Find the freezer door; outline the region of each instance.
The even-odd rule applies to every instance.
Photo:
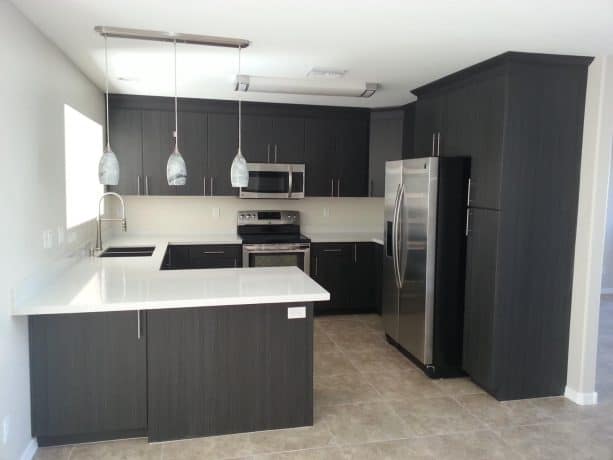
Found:
[[[398,272],[395,261],[397,260],[394,250],[397,246],[394,242],[394,235],[397,224],[395,220],[398,202],[398,193],[402,183],[402,161],[387,161],[385,168],[384,229],[383,274],[382,315],[385,332],[396,341],[398,338],[398,313],[399,303]]]
[[[432,364],[435,259],[436,237],[436,211],[438,184],[438,158],[424,158],[403,161],[403,177],[404,191],[401,201],[400,233],[401,237],[400,260],[400,275],[401,283],[399,300],[398,343],[425,365]]]

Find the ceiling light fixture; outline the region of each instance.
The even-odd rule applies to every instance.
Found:
[[[334,96],[357,97],[370,97],[381,87],[377,83],[342,81],[322,79],[297,79],[243,75],[238,74],[236,81],[235,91],[243,91],[271,93],[280,93],[310,95]]]
[[[241,149],[241,124],[242,120],[241,107],[241,94],[239,91],[238,98],[238,148],[237,153],[231,165],[231,186],[239,188],[248,186],[249,174],[246,160],[242,154]],[[240,77],[241,52],[241,48],[239,45],[238,50],[238,74]],[[238,80],[236,85],[239,85]]]
[[[118,185],[119,181],[119,165],[117,157],[110,147],[110,142],[109,109],[108,68],[108,61],[107,38],[105,35],[104,39],[105,47],[105,95],[106,117],[106,145],[99,162],[98,170],[99,182],[104,185]]]
[[[307,77],[312,78],[316,78],[335,79],[342,78],[348,72],[345,70],[336,69],[330,68],[316,67],[307,72]]]
[[[248,40],[224,37],[177,33],[162,31],[156,31],[126,28],[103,26],[97,26],[93,29],[101,35],[109,37],[155,41],[201,45],[223,47],[240,48],[245,48],[249,46],[250,42]]]
[[[169,186],[182,186],[186,184],[187,175],[186,164],[178,148],[178,121],[177,98],[177,58],[176,41],[174,41],[174,93],[175,129],[174,133],[175,143],[174,149],[169,158],[167,164],[167,181]]]

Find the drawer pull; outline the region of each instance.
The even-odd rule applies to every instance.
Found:
[[[203,251],[203,254],[225,254],[225,252],[223,251]]]
[[[342,251],[342,249],[338,248],[336,249],[324,249],[324,252],[330,252],[337,253]]]

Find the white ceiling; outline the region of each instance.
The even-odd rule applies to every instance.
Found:
[[[253,42],[243,53],[242,74],[303,78],[312,67],[329,67],[347,70],[346,79],[379,82],[383,87],[371,98],[285,95],[246,93],[245,100],[370,107],[396,106],[413,100],[410,90],[447,74],[508,50],[589,55],[613,54],[613,0],[325,0],[12,0],[16,5],[100,87],[104,87],[103,60],[103,39],[93,31],[93,26],[100,25],[244,38]],[[168,96],[172,94],[172,44],[109,39],[111,92]],[[237,50],[178,44],[178,89],[181,97],[236,99],[233,84],[237,61]]]

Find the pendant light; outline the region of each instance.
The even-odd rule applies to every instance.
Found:
[[[119,181],[119,164],[116,156],[110,146],[109,106],[108,97],[109,90],[108,87],[108,63],[107,36],[104,37],[105,49],[105,94],[106,116],[106,144],[98,166],[98,172],[99,182],[104,185],[118,185]]]
[[[233,160],[231,167],[231,183],[232,187],[248,187],[249,174],[246,160],[241,152],[241,94],[239,91],[238,96],[238,150],[236,155]],[[240,75],[241,49],[241,45],[238,48],[238,75]]]
[[[174,133],[175,143],[173,152],[170,155],[167,164],[167,181],[169,186],[181,186],[186,184],[187,175],[186,168],[186,164],[178,148],[178,133],[177,88],[177,61],[176,40],[174,40],[174,84],[175,94],[174,98],[175,108],[175,129]]]

